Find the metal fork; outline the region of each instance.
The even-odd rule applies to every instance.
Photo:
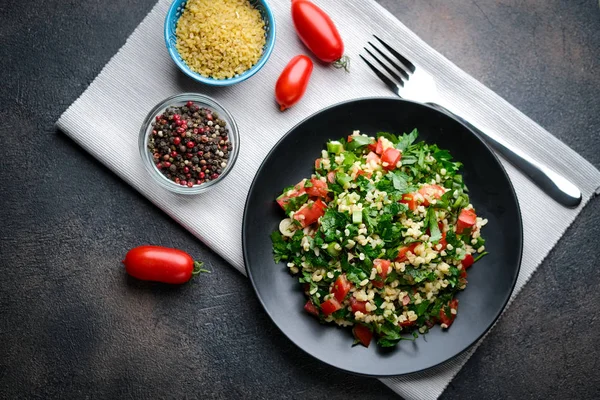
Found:
[[[365,47],[366,52],[390,75],[388,76],[362,55],[359,55],[382,81],[398,96],[407,99],[424,103],[449,114],[467,126],[517,168],[524,172],[529,178],[534,183],[547,194],[562,205],[572,208],[576,207],[580,204],[582,197],[580,190],[566,178],[540,163],[501,139],[498,133],[493,133],[489,130],[483,131],[461,117],[454,111],[451,103],[446,101],[439,95],[436,83],[433,77],[423,69],[416,66],[394,49],[374,34],[375,39],[398,61],[395,61],[387,54],[372,43],[368,42],[378,55],[377,57],[369,48]]]

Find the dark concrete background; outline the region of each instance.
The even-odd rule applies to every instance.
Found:
[[[394,398],[394,394],[377,380],[347,375],[316,362],[295,347],[269,322],[246,279],[53,127],[57,118],[85,89],[153,5],[154,0],[108,1],[8,1],[0,2],[0,58],[2,65],[0,144],[0,398],[275,398]],[[597,0],[485,0],[471,1],[423,0],[379,1],[435,48],[530,116],[600,168],[600,12]],[[442,399],[472,399],[599,398],[600,278],[598,271],[600,224],[600,202],[596,199],[587,207],[542,265],[502,320],[443,395]],[[213,273],[177,289],[128,280],[119,262],[127,250],[144,242],[185,249],[206,263]]]

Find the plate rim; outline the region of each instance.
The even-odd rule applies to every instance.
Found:
[[[245,272],[250,281],[255,294],[263,310],[272,322],[288,341],[314,359],[338,370],[358,376],[378,378],[386,378],[408,376],[427,371],[449,362],[464,354],[476,344],[491,331],[505,311],[511,300],[521,270],[524,244],[523,231],[523,220],[519,200],[511,179],[498,156],[487,143],[483,140],[471,129],[461,121],[452,115],[427,104],[395,97],[363,97],[346,100],[331,105],[314,112],[297,123],[286,132],[271,148],[258,167],[247,193],[242,219],[242,252]],[[275,319],[266,306],[256,286],[249,264],[249,252],[246,245],[246,223],[248,216],[248,204],[258,178],[265,167],[265,163],[273,154],[280,144],[286,140],[288,136],[300,126],[312,118],[329,110],[352,103],[379,100],[394,101],[400,103],[409,103],[424,107],[450,118],[461,125],[478,141],[486,147],[500,167],[501,171],[508,182],[511,193],[516,203],[517,215],[519,221],[518,228],[518,261],[515,275],[512,282],[510,291],[503,304],[500,311],[485,330],[469,345],[454,355],[436,364],[406,373],[372,374],[358,372],[329,363],[323,358],[309,352],[289,337]]]

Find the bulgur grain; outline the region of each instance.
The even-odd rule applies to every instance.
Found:
[[[185,9],[177,23],[176,32],[177,41],[176,47],[179,54],[190,69],[202,75],[216,79],[229,79],[249,69],[258,62],[262,54],[266,41],[264,23],[259,11],[250,4],[248,0],[189,0],[186,4]]]

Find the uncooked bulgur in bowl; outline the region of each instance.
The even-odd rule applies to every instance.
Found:
[[[260,70],[268,59],[274,46],[275,36],[275,21],[269,5],[265,0],[174,0],[166,16],[164,31],[166,45],[171,57],[180,70],[196,81],[213,86],[226,86],[246,80]]]

